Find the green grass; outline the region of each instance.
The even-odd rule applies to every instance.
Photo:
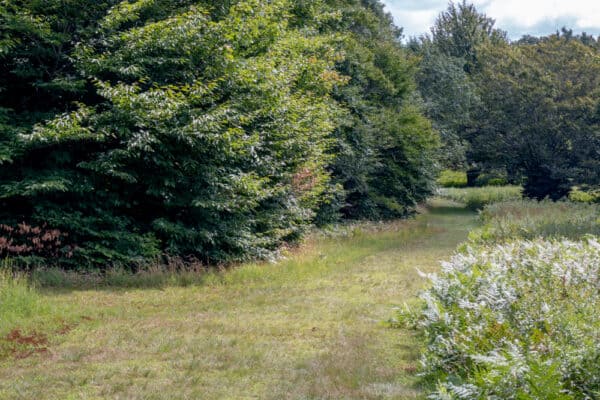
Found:
[[[47,310],[42,301],[41,296],[27,283],[27,278],[21,275],[14,275],[9,266],[2,266],[0,269],[0,316],[2,316],[2,324],[0,324],[0,335],[5,335],[8,333],[7,329],[20,324],[32,318],[37,315],[45,314]]]
[[[484,225],[470,234],[470,238],[474,241],[493,242],[498,242],[520,238],[525,239],[532,239],[537,237],[579,239],[588,234],[600,235],[600,204],[575,203],[566,201],[562,202],[523,200],[491,204],[482,211],[481,215]]]
[[[33,317],[37,325],[11,326],[6,330],[21,329],[24,335],[41,334],[48,338],[42,350],[6,356],[0,361],[0,398],[71,399],[121,398],[126,399],[200,398],[209,399],[399,399],[423,398],[415,371],[421,347],[411,330],[390,330],[385,323],[394,307],[413,301],[424,282],[415,271],[437,271],[439,261],[447,258],[478,222],[475,214],[447,202],[434,201],[430,211],[414,220],[341,229],[342,235],[315,235],[300,248],[291,251],[285,260],[272,264],[246,264],[227,271],[196,274],[194,278],[176,279],[171,275],[155,271],[136,280],[146,283],[137,288],[131,278],[114,278],[108,283],[97,277],[71,278],[68,286],[36,289],[37,300],[48,310]],[[67,329],[54,329],[66,319]],[[55,285],[64,277],[54,276]],[[46,283],[52,281],[46,272]]]
[[[444,188],[439,190],[439,195],[443,198],[465,204],[470,210],[478,210],[483,209],[486,205],[498,202],[521,199],[522,197],[522,188],[519,186],[486,186],[488,187],[465,188]]]

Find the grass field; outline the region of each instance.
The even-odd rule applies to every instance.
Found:
[[[475,210],[481,210],[487,205],[499,202],[522,199],[522,187],[518,186],[487,186],[485,187],[453,188],[441,188],[439,191],[439,196],[448,200],[465,204],[468,209]]]
[[[4,326],[4,347],[17,346],[0,360],[0,398],[7,399],[401,399],[421,398],[415,371],[421,347],[411,332],[388,328],[384,322],[393,314],[392,308],[413,301],[423,282],[415,270],[436,271],[440,260],[447,258],[478,222],[476,214],[446,202],[433,202],[430,211],[413,220],[354,230],[342,237],[314,237],[285,260],[275,264],[241,266],[230,271],[206,275],[200,283],[183,286],[162,284],[142,289],[113,287],[38,289],[37,306],[31,306],[30,316],[12,317],[12,326]]]

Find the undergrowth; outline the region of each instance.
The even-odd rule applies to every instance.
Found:
[[[443,273],[429,275],[433,286],[421,296],[426,304],[417,323],[427,340],[427,350],[423,357],[423,374],[438,385],[430,399],[595,399],[600,395],[600,300],[600,243],[597,238],[590,237],[580,242],[551,240],[518,241],[492,246],[468,246],[443,265]]]
[[[520,200],[487,205],[480,215],[484,223],[483,227],[470,234],[470,239],[476,242],[496,242],[519,238],[526,239],[532,239],[538,237],[546,237],[578,239],[589,234],[600,235],[600,204],[591,204],[568,202],[554,202],[547,200],[539,202],[530,200]]]
[[[486,205],[505,201],[522,199],[522,188],[519,186],[485,186],[487,187],[465,188],[443,188],[438,191],[438,195],[443,198],[465,204],[468,209],[475,210],[483,209]]]

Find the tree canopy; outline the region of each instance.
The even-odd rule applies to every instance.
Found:
[[[600,52],[576,40],[564,36],[554,35],[533,44],[489,46],[482,50],[483,66],[476,78],[483,101],[482,111],[480,115],[480,133],[474,141],[474,146],[480,150],[480,161],[522,173],[526,179],[525,192],[528,196],[540,199],[548,196],[554,199],[562,198],[577,184],[600,184]]]
[[[600,186],[600,40],[586,34],[576,34],[567,29],[545,38],[526,37],[511,43],[490,18],[465,1],[450,4],[433,25],[431,33],[402,45],[402,33],[379,0],[182,0],[177,2],[162,0],[28,0],[0,2],[0,253],[26,264],[50,262],[69,268],[131,266],[168,256],[217,264],[275,256],[282,246],[299,240],[311,225],[350,219],[377,220],[409,216],[433,191],[439,165],[469,170],[470,184],[480,172],[499,171],[514,183],[524,183],[528,197],[561,199],[575,186]]]
[[[340,216],[375,219],[406,215],[432,190],[435,162],[429,155],[437,146],[436,135],[416,105],[412,104],[414,63],[400,45],[398,31],[378,1],[327,1],[307,2],[252,0],[222,2],[145,0],[92,2],[84,0],[45,2],[33,0],[1,5],[0,14],[3,31],[0,123],[4,128],[0,137],[0,221],[6,230],[0,253],[31,263],[45,257],[66,267],[133,265],[167,255],[218,263],[273,256],[283,243],[297,241],[313,221],[331,221]],[[47,242],[39,238],[47,232],[54,232]]]
[[[469,183],[474,184],[479,173],[500,171],[511,182],[524,184],[526,195],[539,199],[547,197],[554,199],[564,198],[575,185],[599,186],[600,182],[598,127],[599,50],[598,39],[584,33],[577,35],[565,28],[553,35],[541,38],[528,36],[511,43],[506,38],[506,34],[494,27],[494,20],[478,12],[473,5],[464,1],[457,4],[452,3],[437,19],[431,34],[410,42],[409,46],[421,59],[417,82],[429,116],[435,128],[440,131],[443,143],[440,160],[447,168],[469,169]]]

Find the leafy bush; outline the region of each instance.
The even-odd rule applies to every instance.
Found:
[[[6,238],[10,255],[21,259],[34,255],[68,269],[97,269],[136,265],[172,256],[214,264],[273,257],[285,243],[297,241],[315,219],[316,212],[325,202],[324,220],[345,216],[356,218],[384,218],[405,215],[432,192],[437,136],[413,99],[414,63],[397,40],[400,33],[379,1],[294,2],[289,0],[183,1],[44,1],[27,0],[0,7],[0,24],[5,28],[0,53],[0,224],[15,228],[20,223],[67,235],[73,249],[44,248],[34,253],[18,238]]]
[[[505,175],[498,173],[490,172],[492,173],[484,173],[479,175],[475,180],[475,185],[480,187],[489,186],[504,186],[508,185],[508,181]]]
[[[600,189],[592,190],[582,190],[578,188],[573,188],[569,194],[569,200],[576,202],[585,203],[600,203]]]
[[[469,209],[478,210],[489,204],[522,198],[522,188],[519,186],[489,186],[491,187],[473,188],[448,188],[440,189],[438,193],[441,197],[465,204]]]
[[[587,399],[599,398],[600,392],[600,245],[598,238],[590,237],[582,242],[565,241],[519,241],[491,247],[469,246],[443,265],[443,272],[439,275],[430,275],[432,286],[423,296],[426,305],[419,322],[427,338],[427,350],[423,358],[424,372],[431,379],[438,382],[437,391],[429,397],[435,399]]]
[[[96,104],[77,104],[77,110],[60,114],[15,139],[18,154],[12,164],[2,166],[0,173],[0,221],[12,226],[21,221],[67,233],[77,246],[70,257],[57,258],[62,266],[76,268],[91,266],[104,268],[146,262],[163,254],[178,255],[214,263],[270,257],[283,242],[296,240],[308,226],[328,181],[329,139],[341,110],[329,97],[332,86],[345,83],[333,68],[340,58],[330,38],[286,29],[289,4],[285,1],[246,0],[231,7],[227,15],[216,18],[200,6],[160,4],[143,12],[123,1],[97,22],[97,39],[81,43],[73,53],[79,73],[91,79]]]
[[[600,205],[590,204],[582,204],[570,202],[554,202],[547,200],[539,202],[531,200],[521,200],[492,204],[485,207],[481,214],[484,223],[483,227],[471,233],[471,240],[481,242],[496,242],[518,238],[531,239],[539,237],[561,237],[573,239],[578,239],[588,234],[600,235]]]
[[[442,170],[437,180],[438,186],[445,188],[462,188],[467,186],[467,177],[466,172],[462,171]]]
[[[75,247],[66,243],[67,235],[56,229],[48,229],[44,226],[30,226],[24,223],[20,223],[15,226],[11,226],[0,224],[0,258],[11,257],[18,257],[21,261],[28,260],[32,262],[38,261],[43,257],[51,258],[56,257],[64,257],[71,258]]]

